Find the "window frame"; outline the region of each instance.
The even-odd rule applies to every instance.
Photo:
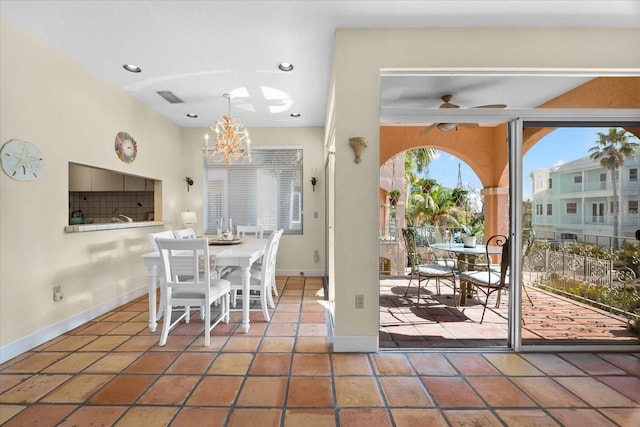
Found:
[[[216,234],[216,218],[231,218],[234,224],[253,225],[263,225],[266,234],[280,228],[284,229],[284,234],[297,235],[304,235],[304,212],[303,208],[304,194],[304,150],[302,146],[262,146],[251,148],[252,159],[235,161],[228,165],[216,158],[203,158],[204,189],[203,228],[205,234]]]

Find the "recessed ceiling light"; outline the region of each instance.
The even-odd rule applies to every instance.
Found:
[[[197,114],[193,113],[187,113],[186,116],[190,118],[197,118],[198,116]]]
[[[139,73],[142,71],[141,68],[135,65],[131,64],[123,64],[123,68],[128,71],[134,73]]]
[[[282,71],[288,72],[293,70],[294,67],[292,63],[285,62],[281,62],[278,66],[278,68]]]
[[[302,115],[299,113],[292,113],[289,115],[293,118],[298,118]]]

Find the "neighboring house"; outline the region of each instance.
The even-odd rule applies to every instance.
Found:
[[[618,236],[635,239],[636,230],[640,229],[639,203],[640,199],[640,184],[639,180],[640,158],[631,158],[625,159],[623,166],[616,171],[618,190],[618,201],[613,199],[611,172],[587,156],[553,168],[541,168],[533,170],[530,177],[533,181],[532,214],[532,226],[540,234],[560,236],[560,235],[613,236],[615,232],[613,228],[613,215],[616,201],[619,207],[619,225]],[[604,240],[598,239],[599,243]]]

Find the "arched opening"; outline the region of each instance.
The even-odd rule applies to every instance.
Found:
[[[506,124],[488,125],[468,128],[460,126],[448,132],[423,131],[428,124],[413,124],[402,125],[397,123],[392,125],[383,125],[380,129],[380,162],[384,163],[396,153],[414,148],[427,146],[440,148],[456,155],[477,171],[487,199],[487,226],[490,234],[509,231],[509,177],[508,128]],[[541,108],[637,108],[640,104],[640,78],[595,78],[539,106]],[[524,127],[522,150],[523,154],[557,128],[553,124]],[[418,316],[418,322],[422,324],[419,328],[425,331],[425,323],[429,321],[428,317],[417,315],[421,306],[409,305],[404,308],[406,313],[411,313]],[[639,130],[636,124],[632,123],[620,127],[636,137]],[[416,342],[409,339],[404,345],[415,347]],[[635,202],[631,200],[630,210],[635,212]],[[381,301],[381,311],[389,304]],[[596,216],[607,207],[594,211]],[[442,308],[435,302],[430,308]],[[475,344],[485,346],[488,341],[479,342]],[[381,326],[385,319],[381,314]],[[622,95],[626,91],[632,91],[627,95]],[[469,320],[461,317],[463,323]],[[395,286],[397,292],[401,286]],[[380,348],[384,347],[381,339]],[[470,312],[463,309],[461,313]],[[571,203],[568,209],[573,210]],[[426,345],[432,347],[433,343]]]

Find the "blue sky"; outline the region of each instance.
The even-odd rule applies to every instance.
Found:
[[[593,147],[598,139],[597,132],[608,133],[608,128],[560,128],[547,135],[526,153],[523,162],[523,171],[525,178],[532,170],[543,167],[553,167],[588,155],[588,150]],[[429,177],[435,179],[443,186],[453,188],[457,186],[458,178],[458,165],[459,163],[463,187],[478,190],[482,188],[480,182],[475,173],[468,165],[458,158],[444,151],[438,151],[439,156],[429,167]],[[523,183],[523,195],[525,200],[531,199],[531,179],[525,179]]]

